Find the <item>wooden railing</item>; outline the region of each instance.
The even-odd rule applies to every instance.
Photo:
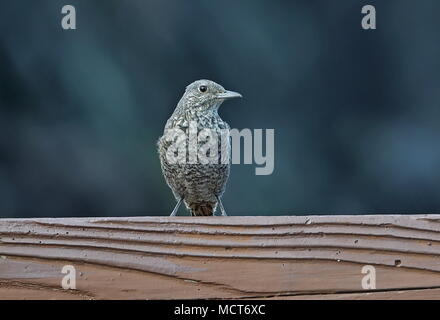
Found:
[[[12,219],[0,219],[0,299],[187,299],[242,298],[307,299],[352,299],[415,298],[440,299],[440,215],[370,215],[366,216],[293,216],[271,217],[177,217]],[[64,289],[61,282],[74,275],[75,289]],[[69,271],[62,272],[66,265]]]

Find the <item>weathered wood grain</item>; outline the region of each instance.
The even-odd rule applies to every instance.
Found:
[[[440,215],[365,215],[359,216],[227,217],[172,217],[21,219],[0,219],[0,299],[157,299],[232,298],[339,299],[440,298]],[[375,292],[367,292],[361,288],[362,268],[365,264],[376,267],[377,288]],[[77,271],[77,290],[65,290],[61,289],[62,269],[63,265],[74,265]]]

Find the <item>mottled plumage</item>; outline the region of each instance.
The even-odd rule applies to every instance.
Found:
[[[199,162],[195,163],[170,163],[167,158],[166,153],[172,142],[164,137],[169,129],[179,129],[185,132],[187,138],[186,145],[189,146],[188,138],[191,124],[195,124],[193,128],[197,127],[197,132],[203,129],[211,129],[218,133],[218,160],[222,154],[229,159],[230,149],[230,142],[229,138],[221,145],[220,133],[230,129],[228,124],[222,120],[218,114],[218,108],[228,98],[242,97],[238,93],[226,90],[215,82],[207,80],[198,80],[189,85],[179,102],[174,112],[167,122],[164,131],[164,135],[158,140],[158,148],[162,171],[166,181],[178,202],[171,215],[175,215],[182,200],[193,216],[206,216],[213,215],[219,203],[222,211],[222,215],[226,215],[220,200],[224,192],[230,169],[230,163],[203,164]]]

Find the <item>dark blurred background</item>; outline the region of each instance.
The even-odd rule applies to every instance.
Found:
[[[162,177],[155,144],[187,84],[199,78],[211,79],[244,95],[244,99],[223,104],[219,114],[234,128],[275,128],[275,172],[268,176],[255,176],[255,165],[234,165],[224,199],[229,215],[365,214],[370,213],[435,213],[440,211],[440,0],[339,1],[193,0],[90,0],[64,1],[0,0],[0,217],[28,217],[168,215],[176,203]],[[361,30],[361,7],[367,4],[375,4],[377,12],[377,31]],[[61,7],[66,4],[75,5],[77,13],[77,31],[64,31],[61,27]]]

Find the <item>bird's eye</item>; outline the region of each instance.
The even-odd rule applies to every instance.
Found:
[[[199,91],[202,92],[206,92],[207,90],[207,86],[203,85],[202,84],[199,88]]]

